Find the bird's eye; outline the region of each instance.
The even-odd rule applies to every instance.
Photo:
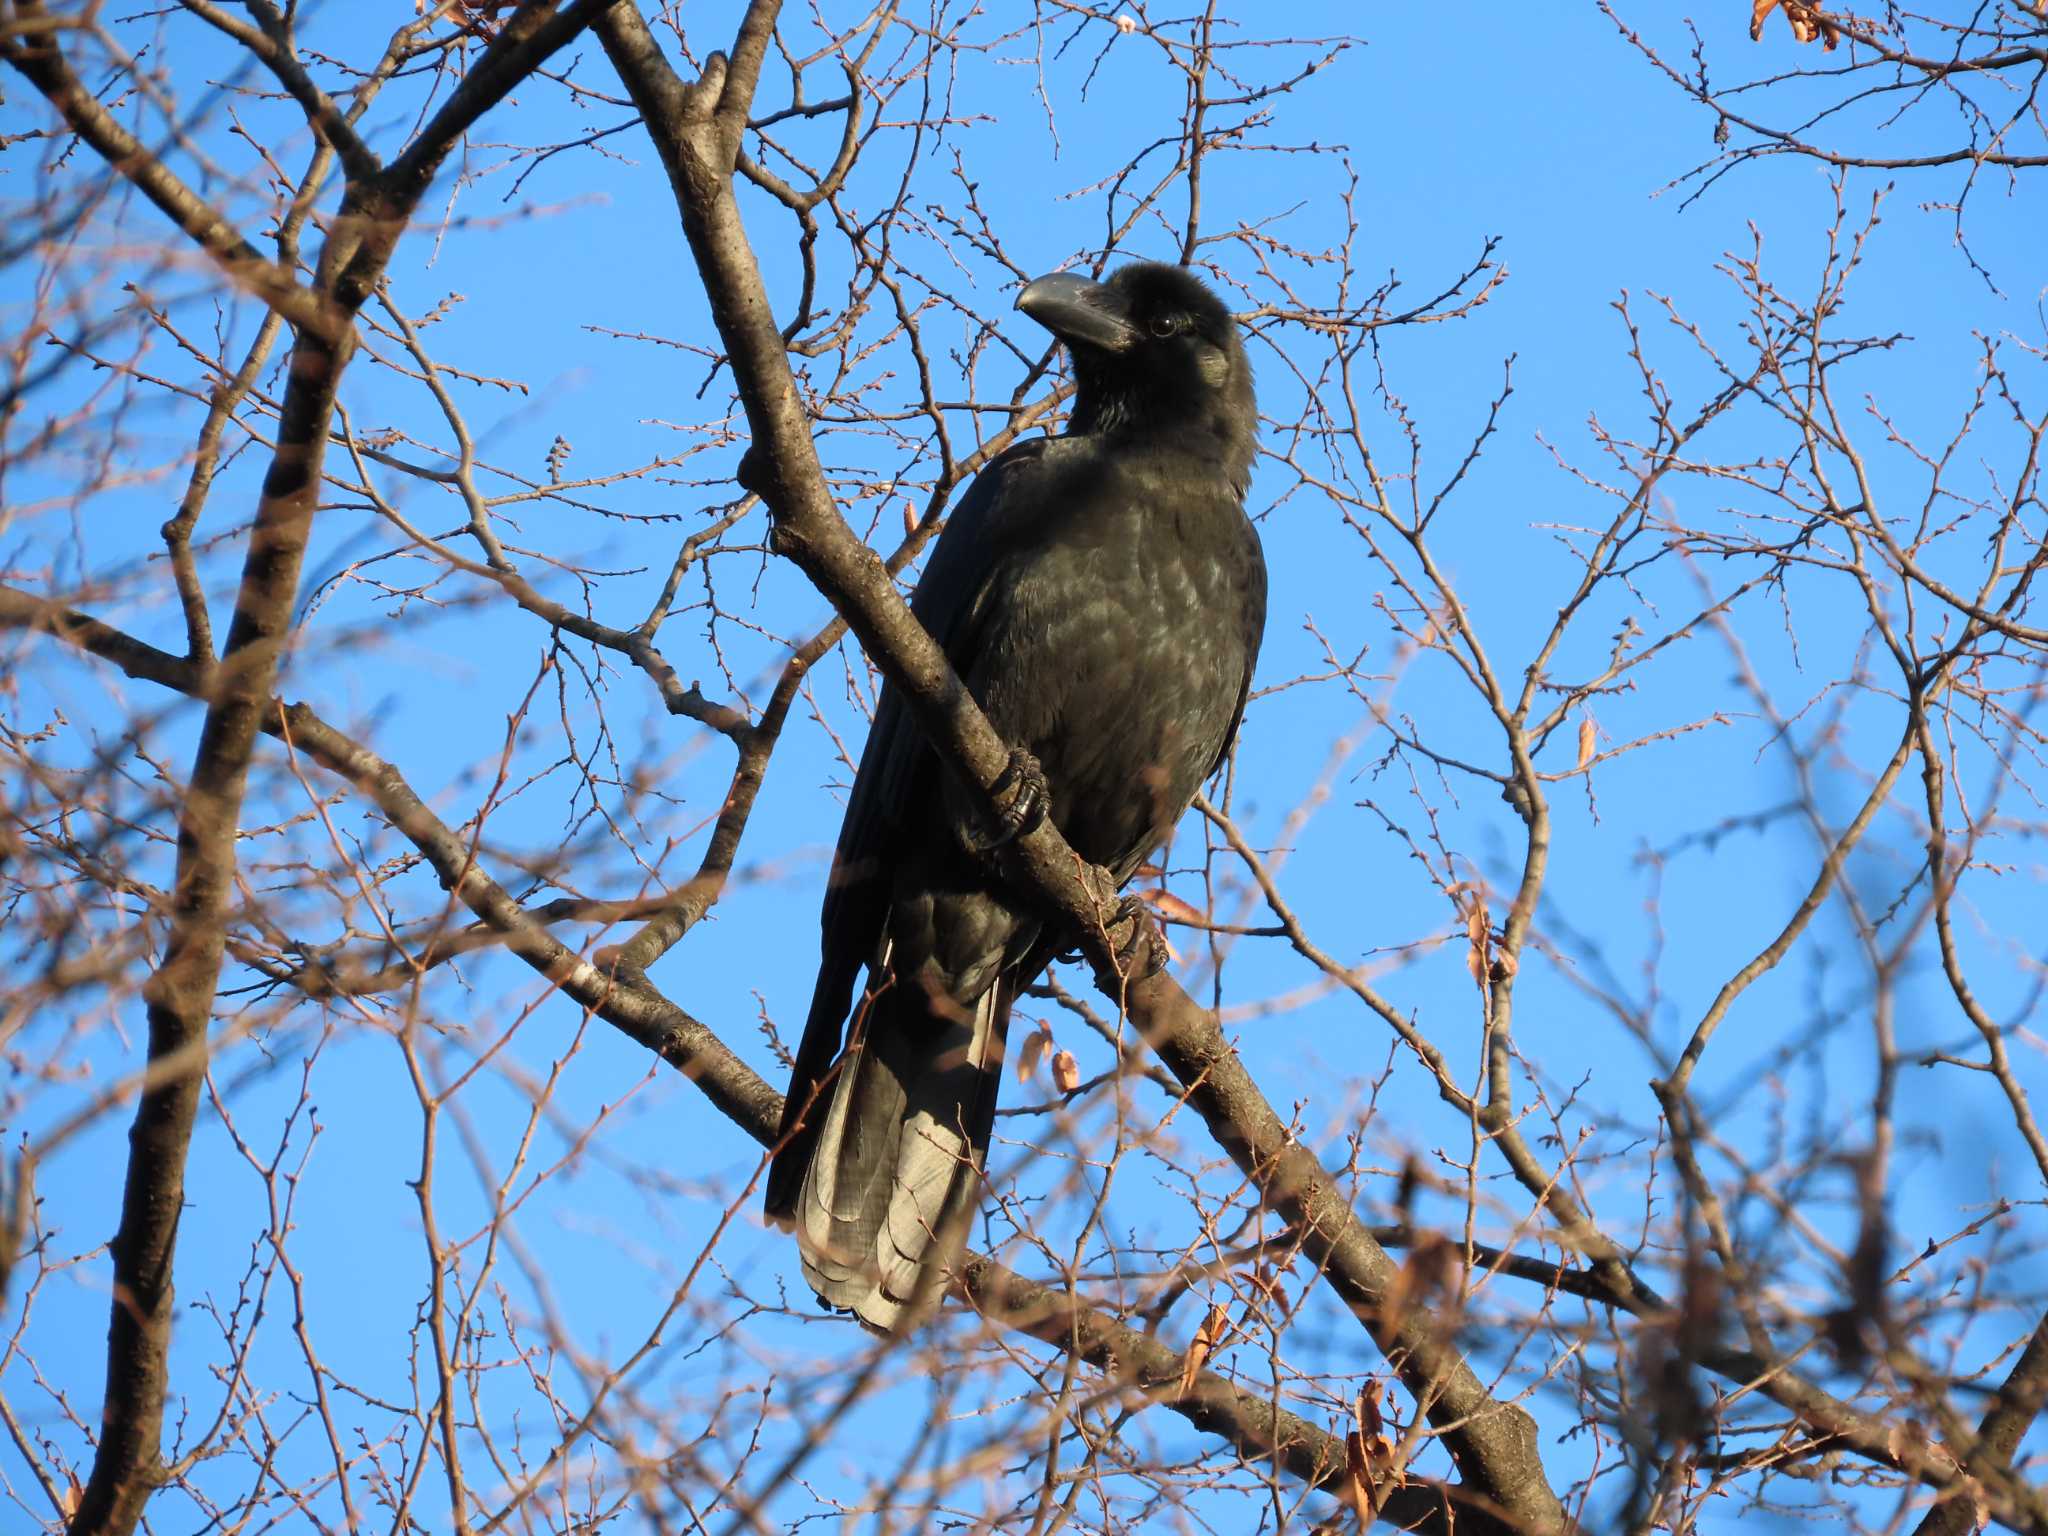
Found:
[[[1149,322],[1150,333],[1156,338],[1163,339],[1170,338],[1182,329],[1179,316],[1169,315],[1155,315]]]

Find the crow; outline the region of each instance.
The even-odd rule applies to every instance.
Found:
[[[925,741],[896,690],[885,684],[847,805],[822,914],[822,958],[764,1195],[767,1216],[797,1233],[805,1278],[822,1301],[883,1332],[910,1328],[933,1302],[976,1204],[1013,1000],[1074,937],[1049,930],[1027,902],[1006,887],[991,852],[1047,815],[1076,852],[1123,883],[1164,840],[1229,749],[1245,706],[1265,620],[1266,574],[1259,538],[1244,509],[1258,425],[1250,369],[1233,315],[1197,277],[1179,266],[1135,262],[1099,284],[1062,272],[1029,282],[1016,304],[1068,348],[1076,394],[1066,434],[1015,443],[979,473],[938,538],[910,605],[1013,753],[1000,784],[1005,816],[992,822]]]

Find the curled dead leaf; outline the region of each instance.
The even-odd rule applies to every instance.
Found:
[[[1076,1091],[1080,1084],[1080,1074],[1076,1058],[1069,1051],[1061,1050],[1052,1057],[1052,1075],[1055,1087],[1061,1094],[1070,1094]]]
[[[1597,729],[1592,716],[1588,715],[1581,718],[1578,730],[1577,743],[1577,768],[1583,771],[1594,758],[1597,739]]]
[[[1483,898],[1476,891],[1471,897],[1467,908],[1465,925],[1468,942],[1467,966],[1475,985],[1485,990],[1491,962],[1490,926],[1487,909]]]
[[[1895,1459],[1906,1465],[1930,1465],[1951,1473],[1961,1471],[1961,1463],[1950,1448],[1930,1435],[1926,1426],[1916,1419],[1908,1418],[1891,1424],[1886,1429],[1886,1449]]]
[[[916,533],[918,525],[918,516],[912,503],[907,498],[903,505],[903,519],[906,537],[912,536]]]
[[[1199,925],[1206,921],[1203,914],[1187,902],[1158,887],[1152,887],[1138,891],[1137,895],[1157,912],[1170,919]]]
[[[1370,1452],[1363,1434],[1356,1429],[1346,1432],[1344,1439],[1346,1463],[1344,1495],[1360,1523],[1361,1530],[1369,1530],[1377,1519],[1377,1502],[1375,1496]]]
[[[1365,1528],[1372,1526],[1385,1488],[1401,1486],[1406,1480],[1397,1462],[1395,1443],[1387,1432],[1388,1421],[1380,1406],[1382,1383],[1369,1379],[1354,1402],[1354,1425],[1345,1435],[1346,1471],[1344,1495]]]
[[[1439,1233],[1427,1232],[1420,1236],[1395,1274],[1382,1300],[1382,1316],[1387,1328],[1396,1328],[1409,1307],[1434,1307],[1448,1294],[1458,1260],[1458,1250]],[[1377,1388],[1373,1383],[1376,1401]]]
[[[1037,1029],[1026,1036],[1019,1048],[1016,1066],[1016,1075],[1020,1082],[1028,1080],[1035,1072],[1053,1043],[1052,1031],[1048,1022],[1041,1020]]]
[[[1381,1382],[1376,1379],[1368,1379],[1360,1389],[1354,1407],[1354,1415],[1359,1429],[1368,1437],[1378,1437],[1383,1435],[1385,1426],[1380,1406],[1380,1398],[1384,1389]]]
[[[1243,1271],[1240,1277],[1246,1288],[1263,1296],[1282,1320],[1291,1315],[1292,1302],[1281,1283],[1279,1274],[1269,1267],[1262,1265],[1255,1271]]]
[[[1192,1391],[1205,1363],[1229,1331],[1227,1310],[1222,1305],[1212,1305],[1185,1351],[1179,1391],[1183,1398]]]
[[[1772,12],[1782,9],[1796,42],[1803,45],[1819,39],[1825,51],[1833,51],[1840,43],[1841,27],[1807,0],[1753,0],[1749,31],[1753,42],[1761,40],[1763,29]]]

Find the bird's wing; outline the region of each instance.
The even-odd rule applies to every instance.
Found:
[[[1255,525],[1247,518],[1244,525],[1248,556],[1242,563],[1247,582],[1245,610],[1245,673],[1234,712],[1209,771],[1211,776],[1221,768],[1233,745],[1246,708],[1263,635],[1267,601],[1267,575],[1261,543]]]
[[[770,1216],[788,1216],[823,1113],[810,1113],[802,1130],[795,1127],[839,1053],[856,979],[878,950],[891,896],[890,855],[906,811],[926,801],[935,764],[897,689],[885,683],[847,804],[821,915],[821,963],[784,1110],[782,1148],[771,1170],[765,1203]],[[974,615],[1005,552],[1028,530],[1036,498],[1021,486],[1058,447],[1053,439],[1037,438],[1014,444],[981,470],[957,504],[931,553],[912,600],[912,613],[946,651],[957,672],[971,670]]]
[[[918,780],[927,760],[922,736],[895,687],[885,684],[850,796],[835,856],[835,872],[821,915],[828,958],[839,940],[857,951],[856,966],[865,963],[879,940],[887,893],[886,852],[904,810],[919,803]],[[1022,484],[1048,456],[1055,440],[1039,438],[1015,444],[982,469],[954,509],[929,558],[911,601],[912,613],[946,652],[957,674],[966,675],[973,668],[975,617],[1001,559],[1034,520],[1035,499]]]

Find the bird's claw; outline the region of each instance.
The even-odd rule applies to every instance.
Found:
[[[1148,980],[1162,971],[1172,956],[1151,909],[1139,895],[1122,895],[1100,930],[1111,945],[1111,966],[1097,968],[1098,979],[1104,986]],[[1063,963],[1074,963],[1090,958],[1085,946],[1077,945],[1073,949],[1058,953],[1053,957]],[[1110,879],[1106,871],[1094,871],[1105,883]]]
[[[1168,962],[1169,954],[1163,935],[1151,910],[1140,896],[1128,894],[1121,897],[1108,926],[1112,937],[1123,929],[1123,938],[1113,941],[1117,970],[1126,981],[1145,981],[1161,972]]]
[[[1008,762],[990,790],[998,808],[987,826],[970,827],[962,836],[971,852],[986,854],[1001,848],[1036,829],[1046,818],[1050,804],[1050,789],[1040,765],[1030,753],[1020,748],[1011,750]]]

